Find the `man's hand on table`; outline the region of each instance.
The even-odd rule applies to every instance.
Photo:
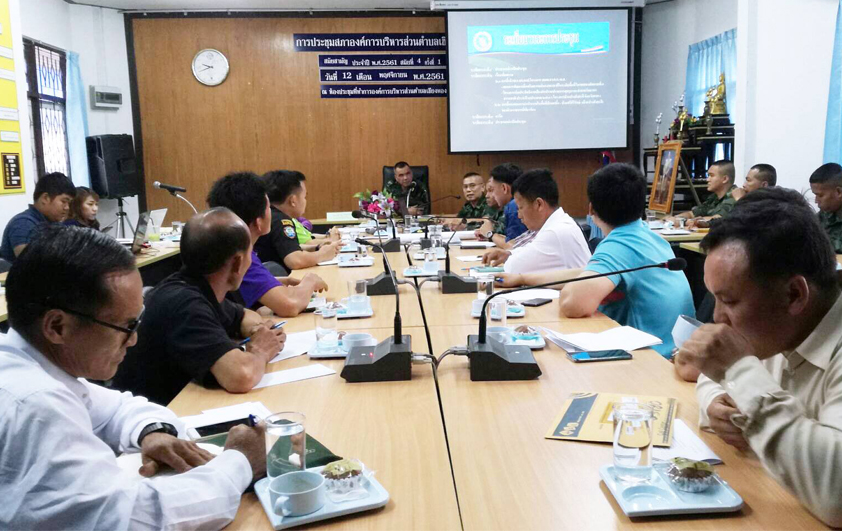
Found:
[[[486,252],[482,257],[482,263],[485,265],[497,266],[503,264],[508,258],[511,254],[511,252],[505,250],[499,249],[493,249]]]
[[[327,291],[328,287],[327,283],[318,275],[314,273],[307,273],[301,280],[300,284],[310,284],[313,291],[320,292]]]
[[[188,471],[195,467],[203,465],[213,459],[213,454],[201,448],[194,442],[179,439],[166,433],[151,433],[143,437],[141,448],[142,465],[139,469],[140,476],[151,477],[165,467],[170,467],[179,473]]]
[[[266,475],[266,462],[265,427],[262,423],[252,428],[252,427],[241,425],[234,426],[228,433],[224,450],[239,450],[247,459],[251,467],[253,476],[253,481],[261,478]]]
[[[524,282],[523,278],[521,274],[511,273],[496,273],[497,280],[495,283],[496,286],[506,288],[513,288],[523,286]]]

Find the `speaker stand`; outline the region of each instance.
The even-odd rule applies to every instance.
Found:
[[[128,223],[132,235],[134,234],[135,230],[128,218],[128,214],[124,210],[124,203],[122,197],[117,197],[118,206],[118,210],[116,214],[117,218],[118,232],[120,238],[126,238],[125,224]]]

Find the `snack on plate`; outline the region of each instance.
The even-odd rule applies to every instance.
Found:
[[[678,457],[671,459],[671,464],[666,473],[667,476],[678,490],[696,493],[705,491],[714,484],[716,475],[712,466],[707,462]]]
[[[345,494],[360,488],[364,477],[364,466],[358,459],[342,459],[334,462],[327,465],[322,469],[321,473],[326,479],[325,485],[329,493],[341,494]]]
[[[515,334],[520,335],[533,335],[538,333],[537,329],[531,326],[525,325],[520,325],[514,329]]]

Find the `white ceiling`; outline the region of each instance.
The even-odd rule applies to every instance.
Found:
[[[262,10],[337,10],[341,11],[371,9],[430,9],[430,0],[424,0],[64,0],[70,4],[91,5],[132,11],[139,10],[185,10],[189,11]]]

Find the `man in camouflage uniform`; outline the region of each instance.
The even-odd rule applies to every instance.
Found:
[[[842,253],[842,166],[835,163],[827,163],[818,168],[811,176],[809,180],[811,189],[815,197],[815,201],[819,208],[819,221],[829,236],[836,253]]]
[[[693,207],[691,211],[682,213],[670,219],[684,218],[689,219],[688,228],[708,226],[711,219],[727,215],[737,205],[732,193],[735,188],[735,168],[732,162],[727,160],[720,160],[711,164],[708,170],[708,181],[707,190],[711,193],[700,206]]]
[[[406,206],[407,213],[414,216],[430,214],[430,194],[425,184],[418,181],[414,181],[411,168],[408,163],[401,161],[394,165],[394,171],[395,178],[386,184],[384,191],[390,194],[395,200],[400,202]]]
[[[485,182],[481,175],[474,172],[469,172],[462,178],[462,185],[463,197],[467,200],[456,216],[462,219],[474,220],[467,223],[467,230],[474,230],[481,227],[482,219],[489,214],[485,193]],[[466,226],[459,220],[455,220],[448,224],[449,228],[453,230],[465,230]]]

